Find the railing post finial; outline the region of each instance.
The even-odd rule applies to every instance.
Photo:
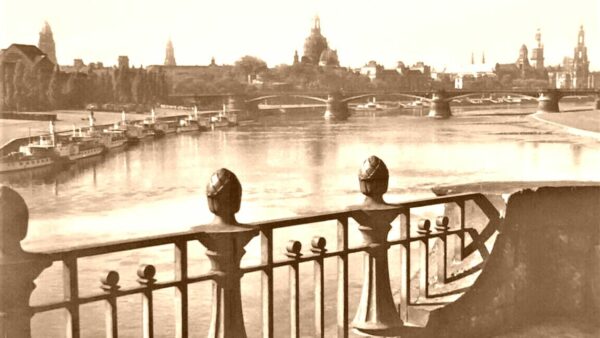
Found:
[[[376,156],[371,156],[364,161],[358,175],[361,192],[366,196],[364,204],[365,206],[373,204],[384,204],[383,195],[388,191],[389,172],[384,162]]]
[[[43,255],[29,253],[23,250],[20,243],[26,237],[28,226],[28,208],[22,197],[14,190],[5,186],[0,186],[0,337],[30,337],[30,320],[32,315],[29,310],[29,299],[35,287],[34,281],[44,269],[50,265],[49,261],[45,260]]]
[[[215,218],[211,224],[200,226],[195,229],[200,231],[198,239],[207,249],[206,253],[212,265],[212,271],[216,276],[213,282],[212,315],[209,337],[238,337],[242,338],[246,337],[241,299],[240,282],[242,275],[240,271],[240,261],[245,252],[244,247],[252,238],[259,234],[255,227],[238,223],[235,217],[241,206],[242,187],[235,174],[223,167],[213,174],[207,186],[207,195],[209,210],[215,214]]]
[[[356,215],[355,219],[359,224],[359,229],[363,236],[363,241],[369,248],[364,255],[364,277],[361,297],[355,317],[352,323],[355,330],[362,334],[380,336],[392,335],[395,330],[402,327],[403,323],[397,311],[391,290],[387,255],[389,246],[387,239],[387,235],[391,228],[390,223],[397,217],[398,212],[391,208],[385,203],[383,196],[388,188],[389,172],[384,162],[376,156],[370,156],[363,164],[359,172],[359,180],[361,192],[366,196],[363,206],[363,212]]]
[[[234,173],[225,168],[221,168],[213,173],[207,186],[207,197],[209,209],[215,216],[213,223],[216,224],[222,223],[232,225],[238,224],[235,218],[235,214],[239,211],[241,204],[242,188],[238,179]]]

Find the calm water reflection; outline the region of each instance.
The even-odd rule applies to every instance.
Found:
[[[399,200],[427,194],[433,185],[493,180],[599,180],[600,145],[592,140],[567,135],[555,127],[549,127],[526,116],[479,116],[480,110],[445,121],[437,121],[411,116],[355,116],[344,122],[326,122],[316,113],[290,113],[261,118],[252,124],[229,130],[183,135],[173,135],[77,164],[59,173],[25,173],[0,179],[17,189],[24,197],[30,208],[30,232],[27,239],[32,246],[47,246],[48,236],[58,236],[69,243],[93,240],[99,236],[115,238],[134,233],[142,234],[178,230],[210,220],[204,196],[204,187],[211,173],[219,167],[227,167],[238,175],[244,187],[243,206],[239,218],[248,221],[340,208],[360,201],[356,176],[361,161],[373,153],[385,160],[391,172],[390,193]]]

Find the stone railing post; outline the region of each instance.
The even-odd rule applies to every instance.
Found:
[[[391,289],[388,266],[388,249],[387,236],[391,227],[390,223],[397,217],[397,212],[390,209],[383,199],[383,194],[387,191],[389,176],[388,170],[384,162],[375,156],[371,156],[364,163],[359,173],[359,180],[361,192],[366,196],[363,206],[363,212],[355,218],[359,224],[359,229],[363,236],[364,242],[369,248],[364,255],[364,278],[362,292],[356,315],[352,323],[353,328],[359,333],[369,335],[383,336],[404,325],[397,311]]]
[[[234,215],[240,210],[242,189],[241,185],[235,174],[226,169],[219,169],[212,176],[207,186],[207,198],[210,211],[216,215],[211,224],[200,226],[195,229],[203,231],[197,239],[207,248],[206,253],[212,265],[212,272],[217,273],[213,283],[211,322],[208,336],[212,338],[241,338],[246,337],[241,299],[240,282],[242,275],[240,271],[240,261],[245,252],[244,246],[259,233],[255,227],[238,223]]]
[[[50,261],[45,259],[44,255],[28,253],[23,250],[20,243],[26,237],[28,225],[28,207],[23,199],[17,192],[6,186],[0,186],[0,338],[25,337],[31,337],[30,322],[32,315],[29,309],[29,299],[36,286],[34,281],[44,269],[50,265]]]

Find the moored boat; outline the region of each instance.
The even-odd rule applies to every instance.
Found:
[[[201,130],[200,129],[200,128],[197,120],[189,118],[184,118],[186,119],[181,119],[178,126],[177,127],[177,133],[193,132]]]
[[[71,152],[68,157],[71,161],[87,158],[100,155],[105,152],[106,148],[103,144],[96,140],[92,139],[86,139],[72,138],[74,151]]]
[[[100,135],[100,142],[107,150],[114,149],[122,147],[126,145],[128,141],[125,132],[117,130],[104,130]]]
[[[211,129],[227,127],[237,126],[237,114],[233,112],[229,112],[226,105],[223,105],[223,110],[216,115],[210,117],[208,121]]]
[[[36,155],[28,154],[21,152],[12,152],[7,155],[0,158],[0,173],[3,173],[17,171],[31,169],[49,166],[54,164],[54,158],[51,156]]]
[[[162,133],[167,134],[176,133],[179,125],[179,122],[176,120],[167,120],[165,121],[157,121],[154,126],[156,130],[160,130]]]
[[[235,126],[237,125],[237,122],[234,117],[230,116],[218,115],[210,117],[210,122],[211,128],[219,128]]]

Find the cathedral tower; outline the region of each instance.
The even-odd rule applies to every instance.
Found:
[[[166,54],[164,64],[166,66],[176,66],[176,63],[174,53],[174,48],[171,39],[169,39],[166,46]]]
[[[578,35],[578,40],[576,48],[574,50],[573,67],[574,71],[573,86],[575,88],[587,88],[587,85],[589,73],[589,63],[587,55],[587,48],[584,41],[585,35],[583,26],[581,26]]]
[[[43,51],[54,64],[57,64],[56,53],[55,48],[55,44],[52,31],[47,21],[46,21],[39,34],[38,48]]]

